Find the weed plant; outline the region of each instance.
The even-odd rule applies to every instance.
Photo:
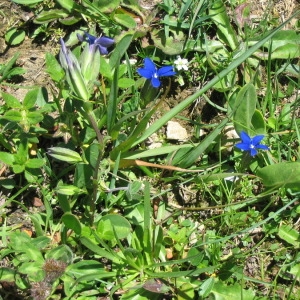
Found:
[[[271,2],[258,21],[253,17],[254,3],[238,1],[178,0],[147,1],[129,0],[92,1],[56,0],[12,0],[20,9],[32,13],[32,19],[16,22],[5,31],[6,46],[22,47],[25,36],[45,44],[55,44],[55,49],[46,53],[44,63],[51,84],[35,87],[29,86],[22,99],[7,88],[24,89],[15,78],[26,75],[26,71],[18,62],[19,53],[0,64],[1,105],[0,110],[0,204],[1,213],[0,272],[1,295],[3,299],[239,299],[299,299],[300,262],[299,203],[300,196],[299,129],[299,12],[295,9],[283,21],[275,13]],[[171,121],[177,122],[188,131],[184,138],[168,136]]]

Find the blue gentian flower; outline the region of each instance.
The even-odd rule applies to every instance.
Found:
[[[264,137],[264,135],[258,135],[251,138],[246,132],[242,131],[240,134],[240,135],[242,142],[235,145],[238,148],[242,150],[247,151],[249,152],[251,156],[255,156],[258,152],[257,149],[269,150],[269,148],[265,145],[260,144],[261,141]]]
[[[172,76],[176,74],[177,73],[173,71],[173,66],[164,66],[159,69],[157,69],[155,65],[151,59],[149,58],[145,58],[144,61],[144,68],[141,68],[137,69],[138,74],[143,77],[144,77],[149,80],[151,80],[151,83],[153,87],[158,88],[161,84],[159,77],[166,76]]]
[[[111,47],[114,43],[114,39],[104,36],[102,36],[98,38],[94,36],[89,34],[90,33],[85,32],[83,35],[77,34],[77,38],[82,42],[84,41],[89,43],[90,47],[95,47],[99,49],[101,55],[105,55],[109,53],[108,52],[107,48]]]

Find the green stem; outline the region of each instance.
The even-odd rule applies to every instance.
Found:
[[[93,192],[92,197],[90,203],[90,225],[93,226],[95,213],[96,209],[96,205],[98,188],[98,178],[100,165],[102,157],[102,151],[104,147],[103,142],[103,136],[100,131],[97,124],[96,119],[91,109],[90,104],[91,103],[84,103],[83,109],[90,123],[96,134],[98,143],[99,143],[99,152],[96,163],[93,176]]]

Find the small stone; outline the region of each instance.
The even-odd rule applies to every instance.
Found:
[[[167,124],[167,130],[166,135],[168,140],[184,141],[188,139],[188,135],[186,129],[179,124],[178,122],[170,121]]]

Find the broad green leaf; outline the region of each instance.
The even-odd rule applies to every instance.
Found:
[[[113,17],[116,22],[122,25],[127,28],[135,28],[137,24],[136,23],[135,21],[130,15],[126,14],[117,14],[119,13],[115,14],[114,13]]]
[[[74,215],[68,212],[64,214],[61,219],[62,219],[62,221],[67,228],[71,229],[78,235],[82,234],[81,233],[81,224],[77,217]]]
[[[93,3],[101,12],[106,13],[110,13],[116,9],[120,5],[121,1],[122,0],[94,0]]]
[[[15,282],[15,278],[16,274],[17,271],[13,269],[2,267],[0,267],[0,275],[1,281],[6,282]]]
[[[62,244],[57,247],[50,250],[46,252],[45,257],[47,259],[53,259],[62,261],[68,264],[72,262],[73,260],[73,253],[71,249],[71,248],[64,244]]]
[[[44,166],[45,165],[45,161],[43,159],[33,158],[34,159],[30,159],[25,163],[27,164],[25,164],[27,168],[40,168]]]
[[[61,184],[57,186],[55,190],[56,192],[63,195],[66,195],[70,196],[79,194],[81,191],[81,189],[73,185],[67,185]]]
[[[206,279],[201,285],[199,289],[199,292],[200,296],[204,298],[208,296],[211,292],[213,288],[215,282],[215,278],[213,277],[209,277],[211,278]]]
[[[172,30],[172,35],[166,37],[165,31],[163,30],[157,30],[153,29],[150,33],[155,46],[160,49],[165,53],[169,55],[176,55],[182,53],[186,39],[186,37],[182,31],[177,32],[173,31]]]
[[[212,293],[214,296],[214,300],[231,300],[235,299],[252,300],[255,298],[255,292],[251,289],[243,289],[241,285],[237,283],[233,285],[227,285],[220,281],[215,283],[212,289]]]
[[[39,24],[48,23],[52,21],[54,21],[61,18],[65,18],[69,16],[68,15],[65,10],[61,9],[50,9],[52,10],[45,10],[43,11],[34,19],[34,23]]]
[[[119,240],[120,239],[126,238],[131,231],[131,226],[127,219],[119,215],[115,214],[109,214],[105,216],[99,221],[99,222],[97,226],[97,230],[99,234],[102,233],[98,231],[98,228],[102,228],[103,224],[105,225],[105,229],[113,233],[115,232]]]
[[[37,124],[43,120],[44,118],[44,117],[41,113],[37,112],[29,112],[26,114],[28,123],[33,125]]]
[[[107,61],[107,59],[106,59],[102,56],[100,56],[100,72],[102,76],[107,78],[111,80],[112,80],[113,76],[113,74],[112,69],[110,65]]]
[[[128,88],[132,86],[134,86],[135,82],[133,79],[129,78],[122,78],[118,80],[118,86],[121,88]]]
[[[23,42],[23,41],[25,37],[25,32],[26,31],[15,28],[12,28],[8,30],[5,35],[5,41],[10,45],[17,45]]]
[[[54,81],[59,82],[61,81],[64,76],[64,71],[56,59],[50,52],[46,53],[46,70],[47,72]]]
[[[262,114],[259,110],[256,109],[252,117],[251,122],[252,125],[255,132],[255,135],[264,134],[266,133],[266,124],[264,118]]]
[[[48,154],[57,159],[63,161],[70,163],[76,163],[81,162],[83,161],[80,155],[76,152],[70,149],[59,147],[53,147],[48,150]]]
[[[8,107],[13,108],[21,108],[22,106],[22,105],[18,99],[11,95],[6,93],[2,92],[2,96],[4,100]]]
[[[13,170],[13,172],[17,174],[22,173],[25,169],[25,165],[20,165],[16,164],[12,166]]]
[[[22,105],[19,100],[12,95],[4,93],[2,93],[3,100],[4,100],[8,107],[13,108],[21,108],[22,106]]]
[[[34,106],[36,102],[38,95],[40,91],[40,89],[32,89],[34,90],[30,90],[26,95],[23,101],[23,105],[27,110],[34,108]]]
[[[102,220],[98,223],[96,231],[101,239],[108,241],[111,241],[115,239],[114,233],[113,229],[111,225],[111,222],[108,220],[104,221]]]
[[[27,275],[29,280],[36,282],[42,281],[44,279],[45,273],[43,269],[42,270],[43,265],[43,261],[38,261],[40,262],[34,261],[35,262],[30,261],[32,262],[25,262],[21,264],[18,268],[18,272],[22,273]]]
[[[10,153],[4,152],[1,151],[0,154],[0,161],[8,165],[8,166],[12,166],[15,160],[14,155]]]
[[[239,133],[242,131],[244,131],[251,135],[249,131],[252,129],[252,123],[251,123],[256,107],[257,98],[255,88],[252,83],[248,83],[240,90],[237,96],[233,105],[233,119],[235,130]]]
[[[284,240],[288,243],[292,245],[296,248],[299,248],[300,246],[300,236],[299,231],[298,231],[294,229],[289,225],[281,225],[279,228],[278,234],[280,238]]]
[[[116,67],[119,62],[120,64],[121,59],[127,50],[131,43],[133,36],[132,34],[126,34],[117,44],[115,48],[112,52],[110,57],[109,64],[112,69]]]
[[[238,44],[236,32],[233,29],[229,18],[226,11],[226,7],[223,0],[218,0],[214,1],[209,11],[209,16],[210,14],[211,18],[217,27],[220,40],[224,42],[234,50],[237,48]]]
[[[300,162],[283,162],[272,165],[267,166],[258,170],[256,175],[261,178],[263,183],[267,188],[271,189],[286,188],[290,188],[296,191],[300,191],[300,184],[299,186],[300,178]]]
[[[69,12],[70,12],[78,5],[72,0],[55,0],[55,2],[59,3],[63,8]]]
[[[21,122],[23,118],[23,117],[20,111],[11,110],[9,111],[8,111],[4,114],[2,118],[8,120],[8,121],[17,122]]]
[[[195,295],[195,292],[194,287],[191,283],[187,282],[180,286],[178,293],[178,295],[177,299],[179,300],[194,299]]]

